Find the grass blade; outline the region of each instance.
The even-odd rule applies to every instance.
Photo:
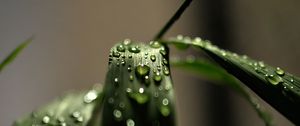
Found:
[[[257,94],[263,99],[286,117],[291,121],[297,125],[300,125],[300,119],[299,121],[300,113],[300,79],[293,75],[284,71],[278,67],[275,68],[266,64],[261,61],[257,61],[252,59],[247,56],[242,56],[232,52],[221,49],[207,41],[202,40],[199,38],[191,39],[187,37],[178,36],[177,38],[173,38],[164,42],[171,43],[177,45],[189,45],[193,46],[202,50],[212,58],[222,67],[228,72],[234,76],[242,82]]]
[[[272,126],[272,119],[271,114],[266,111],[263,107],[259,105],[258,100],[247,91],[236,79],[221,68],[213,63],[206,60],[197,58],[198,59],[188,59],[184,60],[180,59],[172,60],[171,58],[171,66],[174,67],[180,68],[187,71],[190,71],[199,75],[204,76],[208,79],[212,81],[217,81],[225,84],[227,84],[223,86],[228,86],[235,90],[238,93],[244,98],[248,101],[255,110],[258,115],[264,122],[266,126]]]
[[[39,125],[48,126],[88,126],[86,125],[93,126],[99,126],[99,121],[100,117],[99,116],[100,110],[102,103],[102,98],[103,96],[102,91],[102,87],[99,85],[88,91],[69,93],[61,97],[42,108],[35,111],[31,114],[23,118],[16,121],[13,125],[16,126],[41,126]]]
[[[1,72],[4,68],[6,66],[11,63],[24,48],[33,40],[33,37],[32,37],[28,39],[15,48],[1,63],[0,66],[0,74]]]
[[[170,73],[168,55],[168,50],[158,42],[151,42],[150,45],[130,43],[130,40],[124,40],[124,42],[118,44],[111,49],[109,60],[109,67],[106,78],[106,83],[104,89],[105,93],[102,124],[104,126],[130,126],[134,125],[139,126],[155,126],[159,125],[164,126],[176,126],[175,114],[174,91]]]

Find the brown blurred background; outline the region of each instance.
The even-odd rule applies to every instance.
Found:
[[[126,38],[139,41],[147,41],[151,39],[176,10],[182,0],[84,0],[4,0],[0,0],[0,60],[4,59],[19,43],[31,36],[35,36],[34,42],[29,45],[15,61],[1,73],[0,80],[0,126],[8,126],[17,118],[50,101],[67,90],[76,90],[89,88],[95,83],[104,81],[107,68],[108,51],[113,44]],[[275,66],[279,66],[296,75],[300,75],[299,60],[300,53],[298,48],[300,37],[300,1],[296,0],[195,0],[190,7],[166,36],[173,36],[180,34],[201,37],[212,41],[220,46],[242,54],[247,54],[251,57],[258,59]],[[220,125],[227,126],[260,126],[264,125],[255,112],[246,101],[230,89],[211,85],[191,74],[176,69],[172,71],[177,94],[179,126],[216,126]],[[282,126],[294,125],[273,109],[267,106],[273,114],[276,125]],[[175,51],[171,53],[180,53]]]

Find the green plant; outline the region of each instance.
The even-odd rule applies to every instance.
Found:
[[[170,73],[170,63],[175,66],[194,71],[215,81],[220,81],[231,87],[249,101],[260,117],[264,120],[266,125],[272,125],[271,119],[269,115],[243,87],[240,83],[231,76],[232,75],[241,81],[294,123],[298,125],[300,123],[297,119],[300,113],[298,108],[299,104],[299,82],[297,77],[285,72],[279,68],[274,68],[260,61],[256,61],[246,56],[241,56],[231,52],[220,49],[209,42],[198,38],[192,39],[188,37],[179,36],[175,38],[171,38],[166,40],[162,38],[165,33],[180,16],[192,0],[187,0],[183,4],[170,20],[149,44],[135,44],[130,40],[126,40],[116,45],[111,49],[109,59],[109,66],[104,87],[96,86],[90,90],[77,93],[71,93],[58,99],[44,107],[35,111],[28,116],[17,121],[14,125],[18,126],[41,125],[87,125],[91,126],[95,125],[125,125],[129,126],[140,125],[175,125],[174,95],[172,81]],[[169,60],[169,44],[173,44],[177,47],[183,49],[191,46],[202,50],[215,60],[221,67],[204,59],[173,60]],[[102,121],[100,117],[102,114]]]

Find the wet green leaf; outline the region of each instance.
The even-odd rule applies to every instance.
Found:
[[[200,75],[203,76],[212,81],[217,81],[221,83],[222,84],[226,84],[223,86],[228,86],[235,90],[238,93],[247,100],[256,111],[260,118],[265,122],[266,126],[271,126],[272,124],[272,119],[271,114],[266,111],[263,107],[259,105],[258,100],[247,91],[236,79],[214,63],[211,62],[204,59],[197,58],[193,58],[193,59],[188,58],[186,59],[180,59],[172,60],[171,58],[171,66],[174,67],[180,68]]]
[[[1,62],[0,67],[0,74],[1,72],[4,68],[6,66],[11,63],[24,48],[33,40],[33,37],[32,37],[28,39],[19,45]]]
[[[102,125],[105,126],[141,126],[139,125],[148,126],[176,126],[174,102],[174,91],[170,73],[168,55],[168,50],[162,45],[154,41],[148,45],[142,44],[136,44],[127,39],[123,42],[116,45],[110,50],[109,63],[109,68],[107,73],[105,86],[104,89],[104,103],[102,115],[103,119]],[[123,46],[122,50],[118,49]]]
[[[187,40],[183,38],[177,39],[179,38],[173,38],[164,42],[171,44],[179,43],[183,44],[187,44],[195,47],[202,50],[212,58],[222,67],[228,72],[234,76],[242,82],[277,110],[285,116],[291,121],[297,125],[300,125],[300,119],[299,121],[300,113],[300,79],[292,74],[285,72],[281,68],[277,67],[273,67],[268,65],[261,61],[257,61],[252,59],[245,55],[239,55],[235,53],[225,50],[219,48],[206,40],[202,40],[199,38],[191,39]]]
[[[25,117],[18,120],[14,123],[14,126],[42,126],[40,125],[47,126],[87,126],[85,125],[94,126],[99,126],[100,122],[99,121],[100,118],[99,115],[102,103],[102,97],[103,97],[101,85],[96,85],[92,90],[87,91],[68,93],[64,95],[52,102],[41,108],[34,111],[29,115],[25,116]]]

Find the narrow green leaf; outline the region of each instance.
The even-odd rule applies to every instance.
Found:
[[[248,92],[245,88],[223,69],[213,63],[206,60],[197,58],[198,59],[191,59],[189,58],[185,60],[180,59],[172,60],[171,58],[171,66],[174,67],[172,66],[179,68],[189,71],[193,72],[202,76],[204,76],[212,81],[217,81],[223,84],[223,83],[235,90],[238,93],[247,100],[256,111],[258,115],[264,122],[266,126],[271,126],[272,124],[272,119],[271,114],[266,111],[263,107],[259,105],[258,100]]]
[[[4,68],[6,66],[11,63],[24,48],[33,40],[33,37],[32,37],[28,39],[15,48],[1,63],[0,66],[0,74],[1,72]]]
[[[261,61],[257,61],[252,59],[247,56],[243,55],[243,56],[237,54],[226,50],[220,49],[217,46],[213,45],[208,41],[199,39],[201,38],[189,39],[185,39],[188,37],[179,37],[175,38],[171,38],[167,43],[180,44],[187,44],[203,50],[221,66],[231,74],[237,78],[241,81],[268,103],[285,116],[291,121],[297,125],[300,125],[300,119],[299,121],[300,113],[300,79],[293,75],[284,71],[280,67],[275,68],[270,66],[266,64]]]
[[[109,59],[109,68],[107,73],[105,86],[104,89],[104,103],[102,116],[103,120],[102,125],[105,126],[159,126],[176,126],[174,102],[174,91],[170,73],[168,55],[168,50],[158,42],[151,42],[150,45],[140,44],[135,44],[128,40],[124,40],[124,42],[118,44],[111,49]]]
[[[103,97],[101,85],[97,85],[92,89],[88,91],[69,93],[61,97],[42,108],[37,110],[33,112],[29,115],[16,121],[13,126],[42,126],[40,125],[47,126],[85,126],[89,125],[90,126],[99,126],[100,122],[99,121],[100,118],[99,115],[102,103],[102,97]]]

